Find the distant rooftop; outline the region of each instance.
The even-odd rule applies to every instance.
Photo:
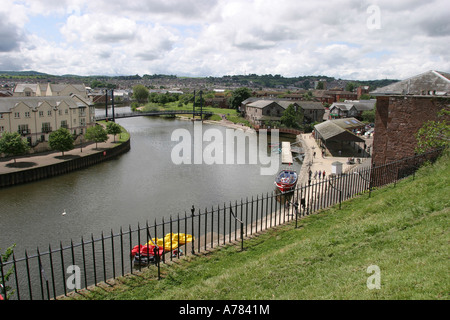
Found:
[[[443,72],[432,70],[392,84],[384,87],[379,88],[369,93],[375,96],[398,95],[403,95],[426,96],[430,95],[437,96],[450,96],[450,73]]]

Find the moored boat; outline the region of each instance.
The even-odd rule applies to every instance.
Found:
[[[281,192],[287,192],[292,190],[295,188],[298,178],[298,176],[295,170],[287,169],[283,169],[278,173],[274,183]]]

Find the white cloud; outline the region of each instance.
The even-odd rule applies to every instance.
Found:
[[[130,0],[126,2],[115,0],[63,0],[23,1],[4,0],[8,3],[0,9],[0,28],[2,69],[27,67],[35,70],[57,74],[76,73],[84,75],[97,74],[144,74],[159,73],[200,76],[216,76],[249,73],[291,76],[318,74],[350,79],[402,78],[432,69],[450,71],[450,54],[447,47],[450,39],[449,6],[446,0],[423,1],[419,0],[402,1],[380,0],[301,1],[295,0],[154,0],[144,1]],[[58,20],[61,40],[47,39],[25,24],[34,22],[28,18],[40,16]],[[367,27],[369,4],[380,7],[381,28],[372,30]]]

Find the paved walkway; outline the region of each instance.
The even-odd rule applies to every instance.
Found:
[[[12,158],[4,159],[0,159],[0,174],[2,174],[35,168],[39,166],[44,166],[62,162],[75,158],[90,155],[113,147],[117,145],[114,141],[114,136],[108,134],[108,141],[103,143],[98,143],[98,148],[96,148],[96,144],[92,142],[84,142],[82,148],[78,145],[72,150],[64,152],[64,157],[62,157],[62,153],[58,151],[47,152],[27,155],[28,156],[20,156],[16,158],[16,165]],[[116,141],[120,138],[116,135]]]
[[[371,158],[361,158],[362,160],[361,165],[355,164],[351,165],[347,163],[349,157],[339,157],[326,155],[322,156],[321,148],[317,144],[311,133],[306,134],[297,135],[297,140],[300,140],[305,153],[305,157],[303,163],[299,176],[298,184],[304,185],[308,183],[309,171],[310,169],[312,172],[312,182],[319,178],[318,174],[315,179],[315,172],[322,172],[321,178],[323,178],[323,172],[324,170],[327,177],[332,173],[332,163],[337,161],[342,163],[342,172],[344,173],[359,166],[366,165],[371,162]],[[371,139],[367,139],[366,145],[371,145]]]

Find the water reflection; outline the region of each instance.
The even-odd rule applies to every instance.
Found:
[[[28,184],[4,189],[0,191],[0,248],[4,249],[14,243],[18,244],[15,251],[19,254],[26,248],[34,250],[38,246],[46,248],[50,244],[59,245],[60,241],[67,243],[72,239],[78,242],[81,237],[89,238],[91,234],[99,235],[101,231],[119,230],[120,227],[134,226],[139,222],[152,221],[180,213],[189,212],[192,205],[200,209],[263,194],[270,193],[275,190],[273,182],[274,176],[260,176],[260,165],[193,165],[175,165],[171,160],[171,150],[178,143],[171,140],[171,133],[178,128],[183,128],[193,132],[193,123],[189,121],[147,117],[141,117],[116,120],[130,132],[132,138],[129,152],[113,160],[88,168],[64,175]],[[204,124],[204,128],[216,128],[225,134],[226,127]],[[299,171],[300,164],[294,164]],[[269,146],[266,152],[271,153]],[[62,216],[64,210],[68,213]]]

